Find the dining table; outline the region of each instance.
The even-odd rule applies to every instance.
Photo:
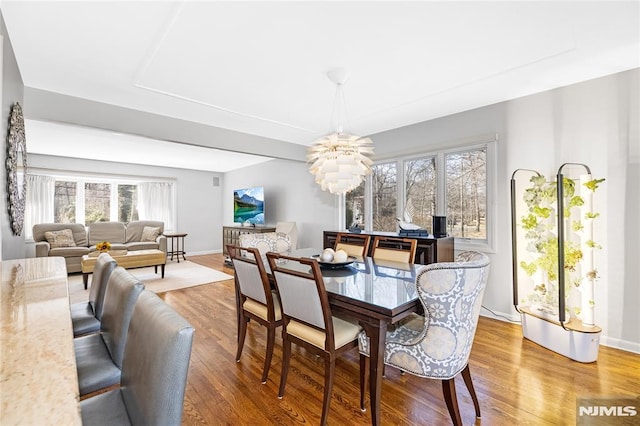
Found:
[[[34,424],[45,425],[82,425],[79,401],[79,391],[75,359],[66,265],[63,257],[42,257],[25,259],[7,260],[0,262],[0,414],[0,425]]]
[[[354,257],[338,264],[319,262],[324,282],[332,312],[339,312],[357,319],[370,340],[369,387],[372,425],[380,425],[380,404],[386,331],[389,325],[398,322],[412,313],[421,311],[421,307],[415,284],[416,275],[421,265],[376,260],[370,257]],[[321,250],[309,248],[291,251],[290,256],[319,258]],[[265,266],[269,275],[268,262]]]

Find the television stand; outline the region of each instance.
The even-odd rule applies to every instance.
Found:
[[[223,254],[228,255],[226,246],[229,244],[234,245],[239,245],[239,237],[241,234],[254,233],[260,233],[275,232],[276,227],[262,226],[259,225],[255,226],[246,226],[237,225],[233,226],[223,226]]]

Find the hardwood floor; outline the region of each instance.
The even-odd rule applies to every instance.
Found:
[[[164,293],[160,295],[196,328],[184,406],[183,423],[187,425],[278,425],[319,424],[323,390],[323,362],[294,346],[285,395],[281,401],[277,398],[281,361],[281,339],[278,334],[268,382],[260,384],[266,341],[266,329],[253,323],[249,324],[243,355],[239,363],[235,363],[236,339],[236,322],[233,280]],[[601,346],[597,363],[584,364],[573,361],[523,339],[519,325],[481,317],[470,360],[471,371],[482,412],[482,420],[476,420],[473,405],[461,378],[456,379],[459,406],[464,424],[508,425],[576,425],[576,398],[584,396],[617,396],[638,397],[640,393],[640,355]],[[441,382],[402,374],[397,370],[388,367],[382,388],[381,420],[383,425],[450,425],[451,421],[443,399]],[[370,413],[359,410],[358,354],[356,349],[338,359],[328,425],[370,425]],[[222,255],[190,256],[188,260],[232,274],[233,270],[224,266]]]

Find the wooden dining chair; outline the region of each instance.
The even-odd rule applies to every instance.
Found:
[[[417,245],[417,239],[385,236],[375,236],[372,249],[371,257],[375,260],[383,260],[402,263],[414,263],[415,256]]]
[[[283,354],[281,378],[278,397],[283,398],[291,355],[291,344],[294,343],[323,358],[325,365],[325,381],[321,425],[326,425],[332,392],[336,356],[357,346],[357,337],[362,328],[358,325],[332,315],[320,268],[316,260],[309,258],[298,258],[270,252],[267,256],[280,298],[282,311],[283,323],[282,335],[283,339]]]
[[[115,260],[107,253],[101,253],[96,260],[92,276],[88,302],[81,302],[73,304],[70,307],[74,337],[99,332],[103,309],[104,297],[108,281],[112,273],[116,266]]]
[[[490,266],[489,258],[481,253],[469,251],[460,254],[454,262],[435,263],[427,265],[421,269],[416,279],[417,292],[426,316],[411,314],[386,333],[384,363],[416,376],[442,381],[443,396],[454,425],[463,425],[456,397],[455,377],[461,374],[475,407],[476,417],[480,419],[480,407],[473,385],[468,363],[473,343]],[[365,333],[359,335],[360,364],[361,408],[364,410],[366,382],[366,376],[364,372],[368,370],[370,343]]]
[[[362,258],[367,256],[371,236],[363,234],[343,233],[338,233],[335,244],[334,250],[344,250],[349,256],[360,257]]]
[[[275,329],[282,325],[282,320],[280,304],[278,294],[271,289],[259,249],[257,248],[241,247],[227,244],[227,250],[235,270],[235,285],[238,322],[236,362],[239,362],[243,349],[248,324],[251,319],[267,328],[267,345],[261,383],[266,383],[271,362],[275,343]]]

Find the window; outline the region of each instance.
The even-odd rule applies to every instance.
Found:
[[[375,164],[372,168],[372,209],[373,229],[379,231],[396,231],[397,203],[397,163],[389,163]]]
[[[122,184],[115,182],[98,182],[82,179],[74,180],[68,178],[63,180],[56,180],[55,185],[54,208],[54,222],[59,223],[81,223],[88,224],[101,221],[115,221],[128,222],[139,219],[137,204],[137,184]]]
[[[405,161],[405,209],[410,210],[412,217],[412,222],[426,229],[430,229],[432,225],[432,218],[436,213],[436,192],[437,188],[436,173],[436,157],[430,157],[414,159]]]
[[[55,223],[76,223],[76,182],[68,181],[56,181],[55,184],[54,207],[54,219]]]
[[[448,234],[457,237],[479,239],[486,239],[486,148],[473,150],[446,154],[445,158],[446,176],[447,224]]]
[[[345,196],[345,222],[348,227],[357,222],[361,228],[375,231],[398,232],[396,217],[404,218],[405,209],[414,223],[432,232],[433,215],[446,216],[448,235],[456,237],[456,248],[492,249],[490,188],[492,184],[490,172],[494,166],[492,160],[495,150],[495,139],[485,143],[426,154],[403,157],[374,164],[370,177],[359,187]]]

